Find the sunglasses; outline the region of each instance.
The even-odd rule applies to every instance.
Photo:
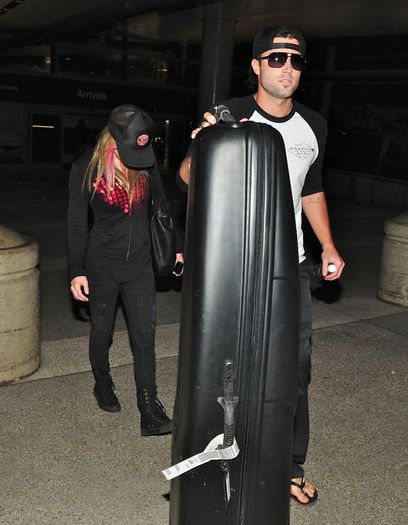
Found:
[[[284,52],[274,52],[264,57],[258,57],[257,60],[268,60],[268,66],[272,68],[282,68],[290,57],[292,68],[298,71],[303,71],[306,66],[306,59],[302,55]]]

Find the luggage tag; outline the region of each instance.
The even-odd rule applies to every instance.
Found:
[[[219,448],[220,444],[222,447],[224,440],[224,434],[220,434],[213,438],[203,452],[199,453],[172,466],[162,471],[163,474],[168,481],[186,472],[202,465],[210,461],[215,460],[228,461],[233,459],[239,455],[239,448],[235,440],[231,446],[227,448]]]
[[[162,471],[166,479],[170,480],[182,474],[207,462],[214,460],[220,460],[220,469],[224,474],[223,481],[225,508],[227,513],[231,496],[230,475],[230,461],[239,455],[239,448],[234,435],[235,424],[234,421],[234,411],[239,399],[238,397],[233,395],[234,388],[235,372],[234,363],[230,360],[225,360],[222,377],[224,395],[217,398],[217,402],[221,405],[224,411],[224,434],[220,434],[213,438],[204,451],[178,463]]]

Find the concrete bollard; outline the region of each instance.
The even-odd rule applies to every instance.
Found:
[[[39,261],[38,242],[23,236],[7,227],[0,225],[0,384],[10,383],[26,376],[37,370],[40,364],[40,336],[39,313],[39,271],[37,267]]]
[[[405,212],[395,217],[385,221],[384,231],[385,235],[383,240],[382,255],[379,284],[377,295],[379,299],[392,303],[404,306],[408,306],[408,212]]]

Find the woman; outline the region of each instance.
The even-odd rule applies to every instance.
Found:
[[[95,381],[94,394],[99,407],[107,412],[118,412],[121,408],[110,373],[109,351],[112,341],[117,300],[121,297],[126,313],[133,357],[138,406],[141,414],[141,435],[158,435],[171,433],[171,422],[157,397],[154,344],[155,326],[155,283],[151,259],[148,211],[151,178],[156,188],[161,184],[152,146],[154,122],[144,110],[132,105],[122,105],[112,111],[106,127],[102,131],[94,149],[75,161],[71,170],[69,183],[68,230],[68,250],[71,291],[75,299],[89,302],[91,317],[91,328],[89,344],[89,356]],[[92,227],[88,231],[88,218],[90,208],[93,216]],[[175,263],[183,260],[182,254],[178,252]]]

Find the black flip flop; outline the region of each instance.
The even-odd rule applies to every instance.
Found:
[[[305,506],[310,506],[317,502],[318,497],[318,493],[316,489],[313,496],[310,496],[304,492],[304,488],[306,483],[305,479],[303,476],[301,483],[298,483],[292,480],[291,480],[290,484],[296,487],[301,489],[304,494],[308,499],[308,502],[304,503],[299,500],[295,495],[291,494],[291,498],[297,503],[300,505]]]

